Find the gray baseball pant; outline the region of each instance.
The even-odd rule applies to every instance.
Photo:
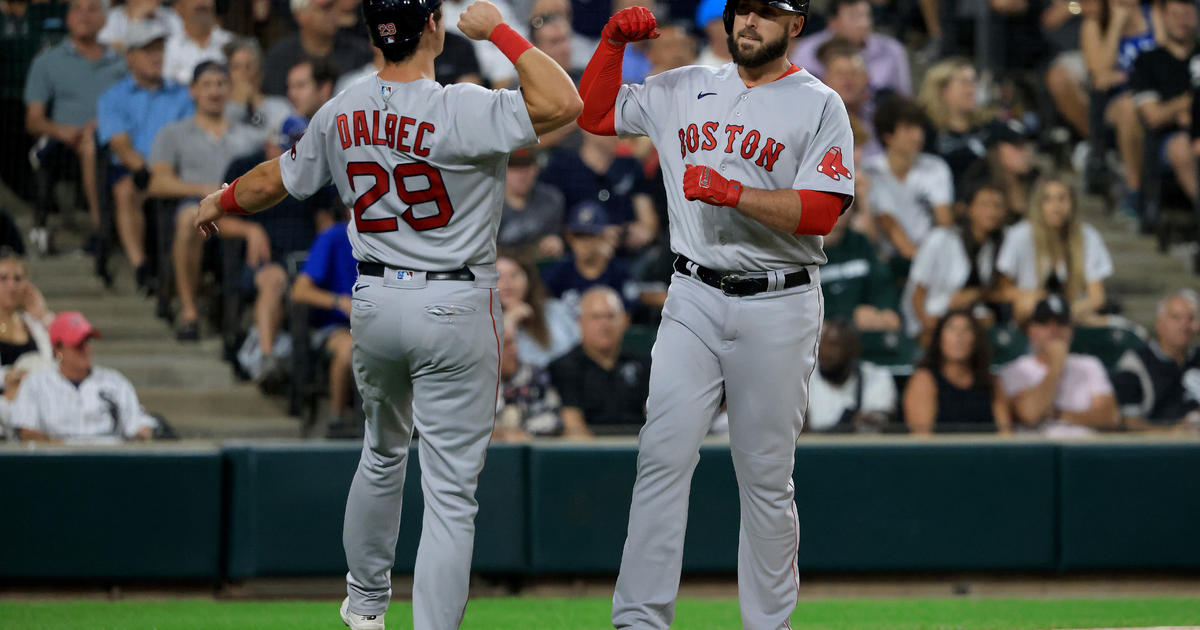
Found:
[[[414,574],[413,623],[417,630],[448,630],[460,626],[467,600],[477,507],[475,492],[494,424],[502,320],[492,266],[485,281],[476,269],[477,281],[427,281],[421,271],[402,281],[391,268],[382,277],[360,276],[353,295],[351,324],[354,337],[353,368],[366,415],[366,432],[361,457],[347,500],[343,537],[349,571],[347,577],[350,610],[358,615],[384,614],[391,597],[391,570],[394,564],[408,451],[414,427],[419,431],[418,449],[425,508]]]
[[[717,413],[724,393],[728,409],[730,449],[740,492],[738,589],[743,627],[749,630],[776,630],[787,628],[797,600],[799,531],[792,478],[795,446],[808,404],[808,382],[816,366],[816,350],[824,311],[816,266],[810,266],[810,284],[746,297],[731,297],[691,277],[674,274],[653,351],[646,426],[640,431],[638,465],[625,546],[613,600],[612,623],[619,629],[656,630],[671,626],[679,583],[692,475],[699,458],[699,447]]]

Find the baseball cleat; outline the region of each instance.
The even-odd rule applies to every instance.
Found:
[[[355,614],[349,611],[349,601],[348,597],[343,600],[340,610],[340,614],[343,621],[351,630],[385,630],[384,614],[367,616]]]

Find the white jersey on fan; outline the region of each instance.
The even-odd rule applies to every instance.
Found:
[[[658,149],[668,199],[672,250],[708,268],[730,270],[761,271],[825,263],[821,236],[794,235],[775,230],[732,209],[685,199],[682,186],[685,165],[709,166],[727,178],[739,180],[744,186],[765,189],[807,189],[845,195],[847,208],[854,193],[853,174],[853,138],[845,106],[834,92],[806,71],[797,68],[772,83],[748,88],[739,76],[735,63],[718,68],[688,66],[647,78],[643,85],[623,85],[616,102],[615,127],[619,134],[649,136]]]
[[[443,86],[429,79],[397,84],[375,77],[357,82],[325,104],[314,117],[303,139],[280,159],[281,176],[289,194],[303,200],[333,181],[344,204],[353,211],[348,233],[356,260],[415,270],[448,270],[493,263],[509,152],[538,141],[520,91],[495,91],[468,84]]]

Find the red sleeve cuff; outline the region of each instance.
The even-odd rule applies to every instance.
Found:
[[[845,198],[839,194],[805,189],[796,191],[802,200],[801,213],[801,218],[794,233],[809,235],[826,235],[830,233],[840,216]]]

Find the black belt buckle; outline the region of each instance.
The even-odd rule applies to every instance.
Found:
[[[746,278],[739,274],[726,274],[719,277],[718,287],[726,296],[739,297],[747,294],[740,286]]]

